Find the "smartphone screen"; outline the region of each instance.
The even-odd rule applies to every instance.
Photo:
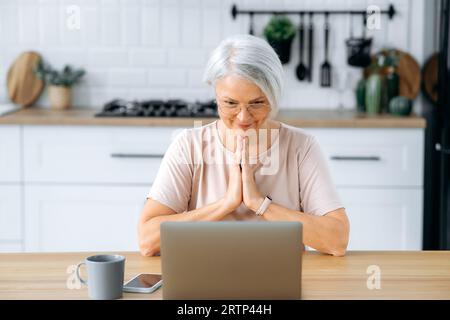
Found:
[[[150,288],[152,287],[159,282],[162,278],[162,276],[157,274],[140,274],[140,275],[136,277],[128,283],[126,285],[127,287],[144,288]]]

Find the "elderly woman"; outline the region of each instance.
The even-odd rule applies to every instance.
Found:
[[[213,52],[206,67],[204,79],[215,88],[219,119],[209,124],[182,131],[169,146],[143,209],[138,228],[141,254],[151,256],[160,252],[160,223],[167,221],[209,221],[232,220],[299,221],[303,224],[303,240],[304,244],[319,251],[336,256],[345,255],[349,234],[349,223],[345,211],[334,186],[325,159],[315,138],[303,130],[274,120],[281,94],[283,71],[279,58],[271,47],[262,39],[248,35],[239,35],[224,40]]]

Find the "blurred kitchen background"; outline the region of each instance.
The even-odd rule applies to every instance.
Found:
[[[213,98],[213,93],[200,79],[208,55],[221,39],[237,33],[249,33],[249,15],[240,15],[234,20],[230,12],[233,4],[243,9],[280,10],[364,10],[370,5],[377,5],[383,10],[388,8],[390,1],[342,0],[283,0],[224,1],[214,0],[85,0],[34,0],[24,1],[2,0],[0,4],[1,8],[0,31],[0,101],[8,101],[5,83],[7,69],[22,51],[35,50],[55,68],[61,68],[66,64],[85,68],[87,72],[83,82],[74,87],[73,106],[101,108],[106,101],[116,98],[131,99],[157,99],[182,98],[190,100]],[[333,68],[334,87],[325,89],[320,87],[319,71],[323,60],[324,35],[323,31],[324,15],[316,15],[314,19],[315,28],[313,82],[299,82],[294,73],[299,60],[297,35],[292,45],[291,60],[286,66],[286,91],[281,108],[337,108],[341,89],[345,91],[344,108],[354,108],[353,88],[360,77],[360,69],[348,67],[345,40],[349,38],[351,27],[355,37],[361,37],[363,24],[360,16],[330,16],[330,62]],[[426,1],[397,0],[393,2],[398,13],[392,20],[382,14],[379,29],[367,30],[367,37],[373,37],[373,53],[385,47],[393,47],[411,53],[420,64],[432,53],[436,45],[435,33],[429,33],[430,24],[425,23],[426,17],[435,17],[433,6]],[[254,16],[255,34],[261,36],[272,15]],[[70,28],[71,18],[79,8],[81,26]],[[45,91],[36,104],[45,107],[50,105]],[[299,17],[292,14],[291,19],[297,28]],[[420,110],[420,103],[416,102],[416,109]],[[305,24],[310,22],[305,15]]]
[[[193,126],[195,120],[212,121],[216,115],[213,89],[200,81],[210,51],[223,39],[234,34],[251,33],[264,38],[280,35],[289,39],[284,65],[286,81],[279,120],[307,129],[318,138],[329,160],[333,176],[349,213],[352,229],[349,250],[413,250],[450,248],[450,227],[448,213],[448,186],[447,127],[450,120],[448,112],[448,0],[146,0],[1,0],[0,5],[0,115],[0,182],[0,251],[64,251],[137,250],[136,225],[140,210],[174,131]],[[326,22],[329,30],[329,68],[324,76]],[[303,57],[301,61],[299,46],[303,46]],[[307,69],[299,72],[301,62]]]

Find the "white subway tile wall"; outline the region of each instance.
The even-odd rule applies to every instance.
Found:
[[[55,67],[60,68],[65,64],[86,68],[87,74],[84,79],[74,90],[74,106],[100,108],[108,101],[114,98],[138,99],[155,98],[182,98],[190,100],[205,100],[213,97],[213,90],[201,82],[203,69],[210,52],[220,41],[230,35],[249,32],[249,17],[241,15],[234,21],[230,13],[232,4],[236,3],[240,8],[253,9],[354,9],[365,10],[371,3],[387,9],[390,0],[223,0],[43,0],[0,0],[0,104],[8,100],[5,80],[9,66],[20,53],[27,50],[36,50]],[[295,69],[298,63],[298,38],[293,42],[291,61],[285,66],[286,86],[281,108],[337,108],[340,100],[348,109],[355,108],[353,89],[360,76],[361,70],[347,66],[344,40],[349,37],[351,27],[355,36],[362,35],[362,20],[356,17],[352,20],[347,16],[331,16],[331,61],[334,73],[334,86],[328,90],[319,87],[319,68],[324,59],[323,17],[317,16],[314,20],[316,29],[314,50],[315,54],[313,83],[299,82],[295,76]],[[374,37],[374,51],[386,46],[393,46],[405,50],[411,50],[411,0],[396,0],[392,2],[400,12],[392,22],[383,16],[381,30],[368,30],[367,34]],[[255,19],[255,30],[257,35],[262,36],[263,29],[270,17],[258,15]],[[50,104],[45,92],[36,104],[45,107]],[[79,28],[73,28],[71,19],[79,11]],[[293,21],[297,26],[299,17],[292,16]],[[421,23],[420,18],[415,18],[414,23]],[[346,78],[339,75],[349,74]]]

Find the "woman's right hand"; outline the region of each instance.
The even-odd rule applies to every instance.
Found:
[[[224,198],[223,205],[227,211],[231,212],[238,208],[241,204],[243,200],[242,185],[242,175],[240,166],[242,157],[242,150],[243,144],[242,137],[237,136],[236,149],[234,154],[232,163],[228,164],[229,170],[229,181],[227,191]]]

